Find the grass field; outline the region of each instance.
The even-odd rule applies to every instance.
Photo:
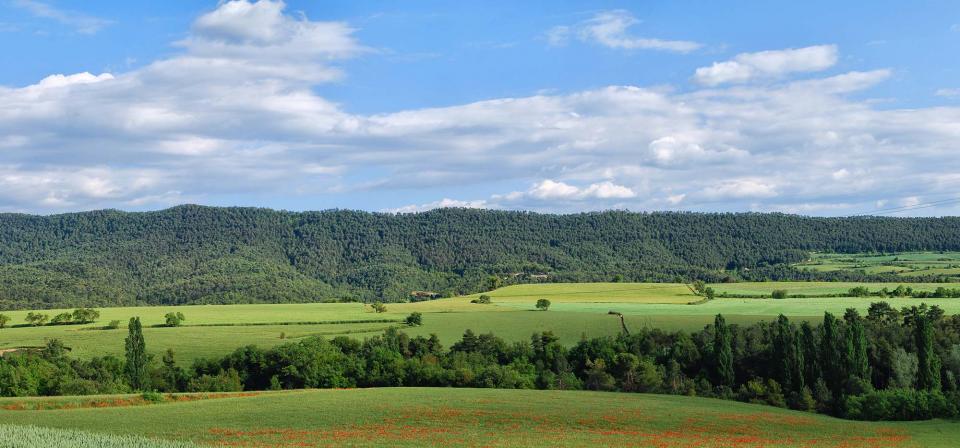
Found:
[[[841,313],[850,306],[864,311],[878,298],[794,298],[781,300],[720,298],[710,302],[694,305],[687,304],[699,300],[684,284],[585,283],[581,284],[541,284],[508,286],[489,293],[494,303],[487,305],[469,303],[476,295],[416,303],[388,304],[386,313],[374,313],[369,306],[353,303],[217,305],[169,307],[103,308],[98,322],[86,325],[28,327],[20,326],[0,330],[0,350],[44,344],[47,339],[59,338],[79,357],[122,353],[126,322],[133,316],[141,316],[149,351],[158,354],[170,347],[176,352],[178,361],[188,363],[197,358],[220,356],[244,345],[252,344],[267,347],[309,336],[333,337],[340,335],[362,338],[377,334],[390,327],[402,328],[414,335],[436,334],[448,346],[459,339],[466,328],[481,332],[492,332],[510,341],[526,340],[536,331],[554,331],[564,343],[574,344],[583,336],[615,335],[620,331],[619,322],[607,313],[612,310],[625,313],[629,328],[652,327],[695,330],[711,323],[715,314],[722,313],[733,323],[745,324],[770,319],[781,313],[797,319],[821,319],[824,311]],[[898,284],[875,284],[808,282],[766,282],[710,285],[720,293],[757,296],[768,295],[775,289],[784,289],[793,295],[841,294],[853,287],[863,285],[872,289],[893,288]],[[949,314],[960,313],[960,299],[929,299],[889,298],[884,300],[897,307],[926,303],[939,305]],[[158,327],[166,313],[175,310],[186,314],[185,326],[174,328]],[[403,326],[402,320],[414,310],[424,314],[424,326],[412,328]],[[535,311],[534,304],[538,298],[547,298],[553,302],[549,312]],[[21,324],[27,311],[6,312],[12,319],[11,324]],[[120,330],[101,329],[110,320],[121,320]],[[933,289],[943,284],[908,284],[916,289]],[[43,311],[54,316],[59,310]]]
[[[960,435],[960,423],[936,421],[901,423],[850,422],[823,416],[735,402],[679,396],[591,392],[467,389],[378,389],[289,391],[252,396],[115,408],[97,408],[42,411],[0,411],[0,421],[9,424],[24,424],[123,435],[128,434],[208,444],[246,447],[401,446],[521,446],[528,447],[585,446],[812,447],[951,447]],[[0,399],[1,408],[18,399]]]
[[[862,271],[869,274],[880,273],[894,273],[903,277],[908,281],[912,277],[925,276],[929,275],[946,277],[960,282],[960,252],[908,252],[887,255],[867,254],[813,254],[812,259],[793,265],[799,268],[826,272],[837,271]]]

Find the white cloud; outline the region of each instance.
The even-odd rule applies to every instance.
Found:
[[[95,34],[105,27],[113,23],[109,20],[91,16],[78,12],[59,9],[48,4],[33,0],[12,0],[12,5],[25,10],[36,17],[48,19],[52,20],[72,28],[77,32],[83,34]]]
[[[76,73],[78,74],[67,75],[59,74],[47,76],[34,86],[30,86],[39,89],[43,89],[63,87],[78,84],[91,84],[114,79],[113,75],[109,73],[105,73],[98,75],[94,75],[88,72]]]
[[[426,204],[416,205],[410,205],[384,210],[389,213],[416,213],[441,208],[490,208],[486,201],[482,200],[470,201],[464,201],[445,198],[444,199]]]
[[[632,14],[623,10],[613,10],[596,13],[593,17],[572,26],[557,26],[550,29],[546,34],[548,42],[553,46],[564,45],[572,35],[585,42],[592,42],[609,48],[631,50],[644,49],[686,53],[699,49],[703,45],[691,41],[636,37],[629,34],[629,29],[640,22]]]
[[[541,201],[579,201],[597,199],[628,199],[636,196],[635,192],[627,187],[607,181],[591,184],[585,187],[579,187],[560,181],[546,179],[533,185],[526,191],[509,193],[505,195],[496,195],[491,199],[495,202],[515,202],[530,199]]]
[[[124,73],[55,75],[23,87],[0,87],[0,210],[52,212],[106,207],[156,207],[178,202],[223,203],[250,197],[265,198],[258,205],[271,205],[272,198],[320,197],[336,206],[361,207],[384,202],[384,192],[403,188],[418,205],[397,209],[411,211],[447,206],[573,211],[609,208],[745,210],[818,210],[823,213],[860,213],[889,198],[925,197],[957,191],[960,159],[954,156],[960,136],[960,107],[898,109],[848,95],[885,80],[890,71],[863,71],[787,83],[752,84],[685,91],[631,86],[611,86],[564,94],[550,93],[372,115],[350,113],[319,95],[317,85],[345,76],[335,65],[339,60],[365,51],[348,25],[291,16],[269,3],[224,3],[180,42],[179,53]],[[247,25],[262,21],[265,28],[246,33],[228,25],[234,19]],[[452,198],[455,191],[484,191]]]
[[[794,49],[764,51],[753,53],[741,53],[731,60],[722,62],[717,62],[708,67],[697,68],[694,78],[698,83],[709,86],[714,86],[726,83],[740,83],[756,79],[777,78],[799,72],[814,72],[824,70],[836,64],[838,57],[837,47],[833,45],[820,45]]]
[[[956,97],[960,97],[960,88],[941,88],[934,93],[938,96],[952,98]]]
[[[704,197],[711,199],[723,199],[762,198],[769,198],[777,196],[776,187],[772,184],[766,181],[760,179],[744,178],[725,181],[706,187],[702,192]]]

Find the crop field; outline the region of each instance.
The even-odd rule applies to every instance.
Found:
[[[787,446],[880,447],[952,447],[960,433],[960,425],[951,421],[902,422],[852,422],[814,414],[735,402],[680,396],[593,392],[466,389],[387,388],[383,389],[310,390],[264,393],[252,396],[119,407],[49,410],[0,410],[0,420],[8,424],[25,424],[116,435],[133,435],[203,444],[246,447],[399,446],[652,446],[753,447]],[[23,399],[0,399],[1,409]]]
[[[810,260],[793,265],[799,268],[828,272],[833,271],[863,271],[868,274],[881,273],[894,273],[903,277],[908,281],[910,277],[927,276],[943,276],[956,281],[960,280],[960,252],[907,252],[887,255],[869,254],[826,254],[822,253],[814,254]]]
[[[10,327],[0,330],[0,350],[39,346],[52,338],[60,339],[77,358],[122,353],[126,322],[133,316],[141,316],[149,351],[157,355],[168,348],[175,350],[179,362],[188,363],[197,358],[221,356],[243,345],[271,346],[310,336],[332,337],[345,335],[361,339],[380,333],[390,327],[402,328],[413,335],[436,334],[447,347],[458,339],[467,328],[481,333],[492,332],[508,340],[521,341],[538,331],[553,331],[563,343],[574,344],[583,336],[616,335],[620,330],[618,319],[607,314],[611,310],[623,313],[630,328],[650,327],[695,330],[711,323],[715,314],[722,313],[733,323],[745,324],[770,319],[781,313],[796,319],[821,319],[824,310],[840,314],[849,306],[863,311],[880,298],[814,297],[781,299],[751,298],[719,298],[706,303],[690,304],[700,299],[684,284],[585,283],[581,284],[541,284],[509,286],[487,293],[493,299],[491,304],[471,304],[477,295],[415,303],[387,304],[387,312],[375,313],[370,306],[356,303],[280,304],[102,308],[100,320],[91,324],[30,327],[23,324],[27,311],[3,312],[11,318]],[[898,284],[803,282],[766,282],[710,285],[720,294],[767,296],[777,288],[799,295],[842,294],[855,286],[866,286],[871,289],[895,288]],[[960,299],[882,298],[896,308],[925,303],[939,305],[949,314],[960,313]],[[181,311],[187,318],[181,327],[162,327],[165,313]],[[406,327],[402,320],[414,311],[423,313],[423,327]],[[553,304],[548,312],[536,311],[534,305],[538,298],[548,298]],[[904,284],[919,290],[931,290],[944,284]],[[121,321],[119,329],[103,329],[112,320]],[[42,311],[53,316],[63,310]]]

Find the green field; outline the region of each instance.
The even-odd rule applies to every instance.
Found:
[[[539,284],[510,286],[489,292],[494,303],[487,305],[469,303],[476,295],[416,303],[388,304],[386,313],[374,313],[369,306],[353,303],[218,305],[163,307],[102,308],[99,322],[87,325],[27,327],[21,326],[0,330],[0,350],[43,345],[48,338],[59,338],[79,357],[122,353],[126,321],[132,316],[142,317],[149,351],[158,354],[171,347],[181,363],[188,363],[197,358],[221,356],[243,345],[253,344],[267,347],[309,336],[352,336],[360,339],[377,334],[390,327],[402,328],[414,335],[437,334],[446,346],[456,342],[466,329],[482,332],[492,332],[508,340],[527,340],[533,332],[552,330],[566,343],[575,344],[583,336],[616,335],[620,330],[619,323],[606,313],[611,310],[625,313],[629,328],[654,327],[669,329],[696,330],[711,322],[715,314],[722,313],[733,323],[748,323],[771,319],[781,313],[800,319],[820,319],[824,311],[841,313],[850,306],[864,311],[879,298],[795,298],[779,300],[719,298],[711,302],[693,305],[687,304],[699,300],[684,284],[584,283],[580,284]],[[793,295],[841,294],[853,287],[863,285],[872,289],[893,288],[896,284],[829,283],[825,282],[766,282],[710,285],[720,294],[769,295],[774,289],[784,289]],[[939,305],[949,314],[960,313],[960,299],[941,299],[886,298],[895,307],[916,305],[922,302]],[[164,314],[176,310],[187,316],[185,326],[175,328],[153,327],[162,324]],[[402,320],[414,310],[424,314],[424,326],[411,328],[403,327]],[[538,298],[547,298],[553,302],[549,312],[535,311],[534,304]],[[22,324],[26,311],[4,312],[12,318],[11,324]],[[121,320],[120,330],[101,329],[110,320]],[[915,289],[933,289],[942,284],[908,284]],[[43,311],[54,316],[59,310]]]
[[[815,253],[810,259],[793,265],[798,268],[814,270],[823,272],[842,271],[862,271],[868,274],[887,273],[893,273],[903,277],[908,282],[911,277],[932,276],[942,276],[955,281],[960,281],[960,252],[907,252],[887,255],[871,254],[837,254]]]
[[[116,434],[127,434],[226,446],[320,447],[325,446],[510,446],[538,447],[569,446],[682,446],[715,447],[829,446],[836,447],[951,447],[960,435],[960,424],[939,420],[920,422],[852,422],[814,414],[735,402],[679,396],[592,392],[473,389],[389,388],[385,389],[313,390],[266,393],[254,396],[126,407],[0,412],[0,422]],[[1,409],[19,399],[0,399]]]

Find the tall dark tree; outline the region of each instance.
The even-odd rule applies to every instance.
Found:
[[[131,387],[136,390],[145,390],[149,387],[148,364],[149,359],[146,351],[141,322],[139,317],[134,317],[130,319],[128,327],[128,335],[125,341],[125,353],[126,363],[125,368],[128,380]]]
[[[717,384],[721,386],[732,387],[735,382],[735,377],[733,365],[733,355],[731,345],[731,334],[723,316],[719,314],[715,316],[714,331],[714,342],[713,347]]]
[[[800,340],[800,345],[803,353],[804,365],[804,379],[807,386],[812,388],[821,377],[820,365],[820,355],[818,341],[814,329],[809,322],[805,321],[801,323],[799,336]]]
[[[866,336],[864,328],[863,320],[856,309],[852,308],[848,308],[844,315],[844,321],[846,322],[844,334],[844,368],[846,376],[867,383],[871,382],[871,374],[868,356],[868,350]]]
[[[791,325],[788,318],[781,314],[777,320],[773,343],[773,359],[776,364],[776,378],[786,391],[800,392],[805,385],[803,361],[803,354],[795,328]]]
[[[912,326],[914,342],[916,346],[917,361],[917,388],[921,390],[937,390],[941,389],[940,361],[934,350],[934,331],[932,321],[926,309],[914,306],[906,313],[905,322]]]
[[[842,352],[842,338],[840,324],[836,319],[833,314],[826,312],[823,319],[820,349],[820,363],[824,381],[836,399],[840,396],[845,377]]]

